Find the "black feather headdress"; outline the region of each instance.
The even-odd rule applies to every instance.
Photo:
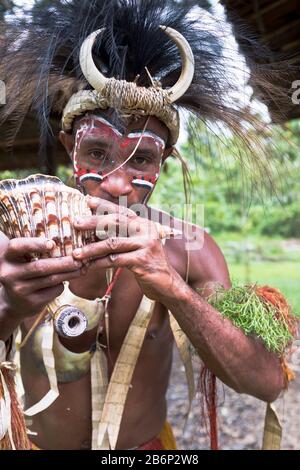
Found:
[[[153,78],[159,80],[163,88],[171,87],[178,79],[181,71],[181,59],[177,47],[158,26],[162,24],[173,28],[183,35],[191,46],[195,60],[195,74],[189,89],[176,103],[176,107],[187,110],[202,121],[222,123],[240,139],[244,157],[261,165],[257,150],[258,135],[262,132],[262,127],[248,109],[242,108],[226,98],[236,92],[235,81],[228,71],[223,52],[224,46],[222,35],[218,34],[207,27],[207,13],[196,7],[183,7],[173,1],[148,0],[54,0],[41,7],[34,7],[29,17],[22,19],[9,17],[0,30],[0,77],[6,84],[7,104],[0,108],[0,129],[5,122],[9,129],[8,144],[12,144],[25,116],[29,113],[37,115],[42,143],[51,135],[50,117],[60,118],[63,110],[70,97],[80,89],[88,89],[89,85],[83,75],[79,63],[79,53],[83,40],[93,31],[105,27],[104,35],[98,38],[93,50],[93,56],[95,63],[105,76],[131,81],[136,80],[138,85],[147,87],[151,85],[146,67]],[[272,66],[267,53],[255,44],[252,38],[247,38],[243,31],[243,43],[248,45],[249,54],[248,63],[253,62],[252,82],[263,92],[269,95],[283,114],[287,96],[276,84],[275,75],[282,72],[278,66]],[[245,123],[253,128],[259,132],[245,132]]]

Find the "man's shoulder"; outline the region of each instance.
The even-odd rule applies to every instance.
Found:
[[[167,239],[166,244],[166,249],[171,262],[173,266],[182,277],[186,278],[187,268],[189,273],[188,277],[190,284],[201,284],[212,281],[221,282],[224,284],[229,284],[229,276],[226,262],[223,253],[215,240],[207,232],[204,228],[175,217],[162,211],[155,210],[155,216],[160,223],[176,230],[176,237]]]
[[[201,268],[208,267],[213,263],[214,264],[224,260],[223,253],[215,240],[205,229],[196,225],[175,219],[172,226],[177,230],[183,229],[179,235],[176,231],[174,238],[167,239],[167,243],[171,250],[175,250],[181,257],[185,258],[188,251],[191,265],[194,263]]]
[[[188,259],[189,273],[188,278],[190,286],[203,287],[208,283],[221,283],[225,288],[230,287],[230,278],[227,263],[221,249],[211,235],[209,235],[203,228],[193,225],[191,235],[189,235],[187,240],[185,236],[181,241],[180,246],[176,248],[181,250],[184,257]]]

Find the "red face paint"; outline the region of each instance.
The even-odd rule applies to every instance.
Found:
[[[76,133],[75,144],[73,152],[73,161],[75,174],[80,184],[89,181],[98,181],[99,184],[105,178],[117,171],[125,172],[128,179],[132,184],[151,190],[155,183],[159,175],[162,157],[165,147],[165,142],[158,136],[152,132],[146,130],[143,132],[140,130],[132,132],[124,136],[106,120],[100,117],[94,116],[87,116],[80,121],[80,126]]]

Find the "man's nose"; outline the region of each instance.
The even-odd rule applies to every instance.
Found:
[[[129,195],[132,190],[132,187],[128,178],[125,172],[121,170],[115,172],[104,178],[101,184],[101,190],[105,191],[108,194],[115,198],[117,198],[121,196],[125,196]]]

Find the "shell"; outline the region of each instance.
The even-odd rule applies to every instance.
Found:
[[[76,189],[66,186],[59,178],[40,174],[36,174],[22,180],[9,179],[0,182],[0,230],[10,239],[20,237],[45,237],[55,242],[55,247],[49,254],[50,258],[71,255],[73,250],[96,240],[95,232],[76,230],[73,226],[73,222],[76,217],[82,217],[91,215],[91,211],[87,204],[85,196]],[[41,255],[37,254],[33,256],[40,259]]]
[[[55,329],[59,336],[66,338],[73,337],[77,337],[83,334],[87,330],[88,326],[88,321],[85,314],[81,310],[74,306],[70,305],[65,305],[54,314],[54,325]]]
[[[9,411],[4,399],[2,398],[0,398],[0,441],[4,438],[8,430],[9,426]]]

